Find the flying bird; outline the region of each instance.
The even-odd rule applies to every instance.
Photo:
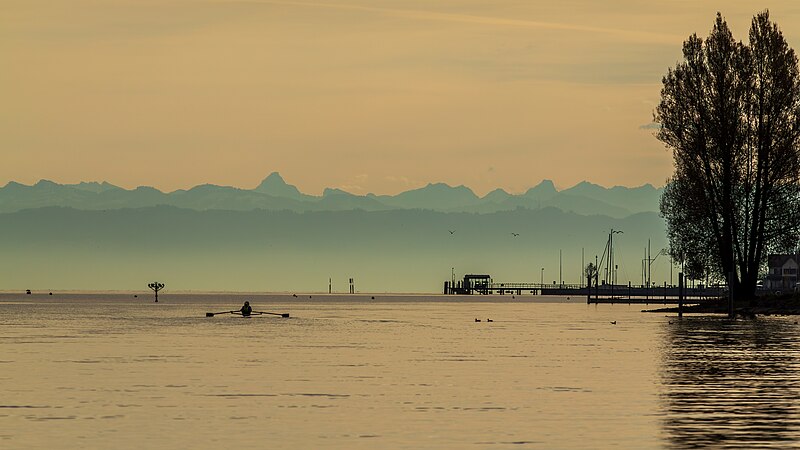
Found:
[[[455,230],[448,230],[451,235],[453,235],[455,232]]]
[[[512,232],[511,234],[515,237],[519,236],[519,233]]]

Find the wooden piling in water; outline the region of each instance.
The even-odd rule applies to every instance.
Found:
[[[684,287],[684,276],[683,272],[679,272],[678,276],[679,286],[678,293],[679,297],[678,310],[678,317],[682,319],[683,313]]]

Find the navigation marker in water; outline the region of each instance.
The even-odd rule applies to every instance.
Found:
[[[148,286],[149,288],[154,291],[155,295],[155,302],[158,302],[158,292],[164,288],[166,286],[162,283],[160,283],[156,281],[157,282],[149,283]]]

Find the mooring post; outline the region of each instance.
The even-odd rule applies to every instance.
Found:
[[[163,289],[165,285],[156,281],[157,282],[149,283],[148,286],[149,288],[154,291],[155,295],[155,302],[158,302],[158,292]]]
[[[679,272],[678,277],[679,286],[678,287],[678,317],[682,319],[683,313],[684,289],[684,276],[683,272]]]
[[[594,280],[595,290],[595,299],[597,303],[599,300],[599,276],[597,272],[596,272]]]

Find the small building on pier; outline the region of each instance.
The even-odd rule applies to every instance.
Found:
[[[444,294],[452,294],[471,295],[476,293],[485,295],[489,294],[490,285],[493,283],[490,275],[484,275],[468,274],[464,276],[463,281],[457,281],[453,286],[451,281],[446,281],[444,284]]]

